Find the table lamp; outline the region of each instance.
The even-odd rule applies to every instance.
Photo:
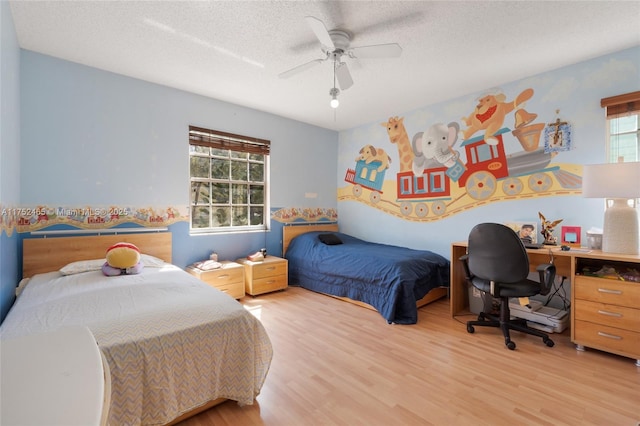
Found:
[[[603,164],[585,165],[583,169],[582,184],[583,196],[589,198],[604,198],[612,200],[612,204],[608,204],[605,210],[602,243],[602,252],[628,254],[639,254],[639,235],[638,214],[636,209],[628,204],[628,200],[640,198],[640,162],[622,162]]]

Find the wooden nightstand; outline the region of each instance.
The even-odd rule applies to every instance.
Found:
[[[286,289],[288,285],[288,260],[270,255],[268,255],[264,260],[255,262],[250,261],[247,259],[239,259],[235,261],[241,263],[245,269],[245,292],[253,296],[273,291]]]
[[[221,261],[222,268],[205,271],[192,267],[188,267],[184,270],[206,283],[228,294],[236,299],[240,299],[245,295],[244,272],[244,267],[236,262],[230,261]]]

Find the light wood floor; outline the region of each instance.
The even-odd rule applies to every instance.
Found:
[[[635,367],[633,360],[592,350],[576,352],[568,331],[552,336],[556,346],[547,348],[540,339],[513,331],[512,337],[518,346],[514,352],[506,349],[498,329],[476,329],[475,335],[467,334],[464,323],[470,316],[450,319],[448,299],[420,308],[418,325],[390,325],[376,312],[296,287],[283,291],[241,301],[262,320],[274,347],[273,362],[262,391],[253,405],[240,407],[234,402],[228,401],[180,424],[184,426],[215,425],[478,425],[640,425],[640,368]]]

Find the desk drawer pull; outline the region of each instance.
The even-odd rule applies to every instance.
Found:
[[[618,340],[622,340],[622,337],[607,333],[603,332],[598,332],[598,335],[604,337],[613,339]]]
[[[602,310],[598,310],[598,313],[604,315],[620,318],[623,316],[621,313],[606,311]]]
[[[621,295],[623,291],[619,290],[613,290],[601,288],[599,288],[598,291],[602,293],[611,294]]]
[[[229,278],[229,274],[222,274],[224,275],[220,275],[219,274],[218,279],[224,279]]]

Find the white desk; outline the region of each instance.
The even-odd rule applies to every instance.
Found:
[[[0,388],[1,394],[0,423],[4,426],[48,425],[81,426],[106,424],[106,416],[110,392],[108,367],[103,368],[103,361],[101,353],[91,332],[85,327],[70,327],[55,332],[31,335],[13,339],[0,340]]]

